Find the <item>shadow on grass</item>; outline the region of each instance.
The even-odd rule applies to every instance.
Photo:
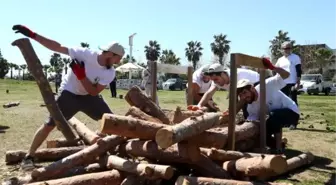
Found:
[[[7,132],[5,130],[9,129],[11,127],[7,126],[4,126],[0,125],[0,134],[3,133]]]
[[[334,130],[324,130],[311,128],[307,129],[308,128],[296,128],[296,130],[305,131],[315,132],[328,133],[335,133],[336,131]]]
[[[306,171],[309,166],[309,170],[330,175],[330,179],[324,184],[328,185],[330,184],[334,185],[335,183],[335,172],[336,168],[329,166],[333,161],[332,159],[321,156],[318,156],[314,155],[314,161],[309,165],[305,165],[298,168],[278,177],[276,177],[272,180],[279,179],[287,179],[294,182],[300,182],[299,180],[290,178],[292,175]],[[303,153],[303,152],[297,150],[291,149],[286,149],[285,154],[287,159],[289,159],[297,156]]]

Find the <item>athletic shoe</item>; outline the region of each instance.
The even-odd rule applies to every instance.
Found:
[[[29,156],[27,156],[22,160],[21,165],[21,169],[24,170],[30,170],[35,168],[34,161],[33,157]]]

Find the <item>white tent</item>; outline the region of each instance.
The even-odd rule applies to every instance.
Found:
[[[129,72],[129,78],[130,80],[132,76],[132,72],[136,72],[144,70],[144,69],[146,69],[141,66],[134,63],[132,63],[128,62],[128,63],[122,65],[116,68],[116,71],[123,72]]]

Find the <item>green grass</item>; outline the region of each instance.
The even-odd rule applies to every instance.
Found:
[[[302,113],[299,128],[294,131],[290,131],[284,128],[284,136],[288,138],[289,142],[289,147],[286,154],[289,156],[294,156],[306,151],[312,152],[316,157],[313,165],[295,171],[283,177],[279,177],[276,181],[281,181],[290,182],[294,184],[314,185],[321,184],[334,184],[336,163],[335,162],[335,145],[336,137],[334,131],[336,127],[335,122],[336,110],[335,105],[336,101],[334,96],[317,96],[299,95],[299,101],[300,109]],[[41,125],[48,115],[47,109],[40,106],[43,102],[41,95],[35,82],[7,80],[0,80],[0,104],[4,104],[13,101],[20,101],[21,104],[17,107],[7,108],[9,109],[0,108],[0,126],[9,128],[7,129],[0,129],[0,179],[23,174],[16,166],[5,166],[5,152],[9,150],[28,149],[34,133],[37,128]],[[177,106],[185,107],[185,91],[159,91],[158,94],[161,108],[173,109]],[[125,114],[129,107],[126,101],[122,99],[111,98],[109,90],[105,90],[102,94],[104,98],[114,113],[119,114]],[[214,98],[222,110],[228,108],[228,102],[226,98],[226,92],[217,92]],[[91,129],[95,130],[99,128],[99,123],[92,120],[82,113],[78,113],[76,117],[87,124]],[[62,137],[61,133],[55,130],[49,137],[49,139]],[[118,95],[127,93],[123,90],[118,90]],[[41,147],[46,147],[45,142]],[[9,90],[8,94],[4,91]],[[326,129],[328,127],[330,131]]]

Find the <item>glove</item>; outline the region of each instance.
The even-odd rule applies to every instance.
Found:
[[[264,58],[263,56],[262,60],[263,64],[266,69],[274,70],[275,68],[275,67],[268,58]]]
[[[28,37],[35,39],[36,37],[36,33],[32,31],[28,28],[22,25],[15,25],[11,28],[16,32],[14,33],[20,33]]]
[[[196,111],[201,109],[199,106],[195,105],[188,105],[187,110],[189,110]]]
[[[85,66],[83,61],[79,62],[77,59],[73,59],[71,63],[70,62],[70,66],[72,70],[76,76],[78,80],[83,80],[86,76],[85,70]]]

